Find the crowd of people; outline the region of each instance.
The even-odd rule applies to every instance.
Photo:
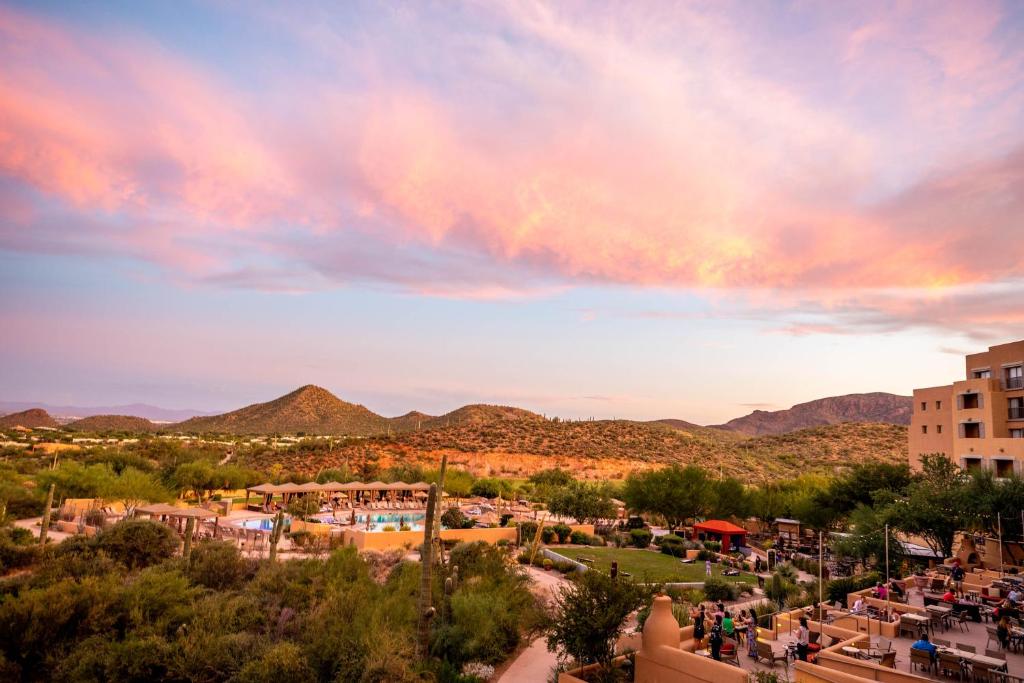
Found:
[[[746,644],[751,653],[756,650],[756,619],[752,612],[742,608],[737,615],[726,609],[723,602],[718,602],[709,607],[703,603],[691,609],[691,617],[693,625],[694,650],[708,649],[713,659],[722,661],[722,646],[728,641],[735,641],[737,648]]]

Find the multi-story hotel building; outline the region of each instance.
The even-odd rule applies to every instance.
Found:
[[[991,469],[998,478],[1015,473],[1024,476],[1024,340],[991,347],[988,351],[966,356],[965,379],[946,386],[918,389],[913,392],[914,403],[909,435],[910,467],[918,467],[922,454],[943,453],[966,469]]]

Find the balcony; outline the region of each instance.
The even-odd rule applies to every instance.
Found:
[[[1005,377],[1002,381],[1002,390],[1013,390],[1024,389],[1024,377]]]
[[[1015,406],[1010,406],[1008,409],[1008,420],[1024,420],[1024,405],[1017,405]]]

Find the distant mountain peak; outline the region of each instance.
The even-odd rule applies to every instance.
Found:
[[[742,417],[736,418],[716,427],[754,436],[784,433],[812,427],[849,422],[873,422],[909,425],[912,411],[912,398],[883,392],[872,392],[822,398],[794,405],[791,409],[774,411],[756,410]]]
[[[27,410],[6,415],[0,418],[0,428],[8,428],[21,427],[33,429],[40,428],[55,428],[60,427],[58,423],[47,411],[40,408],[32,408]]]

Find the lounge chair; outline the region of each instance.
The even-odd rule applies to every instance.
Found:
[[[770,643],[759,641],[757,643],[757,651],[756,660],[766,660],[773,669],[776,661],[781,661],[788,666],[788,655],[784,652],[780,653],[774,650]]]

